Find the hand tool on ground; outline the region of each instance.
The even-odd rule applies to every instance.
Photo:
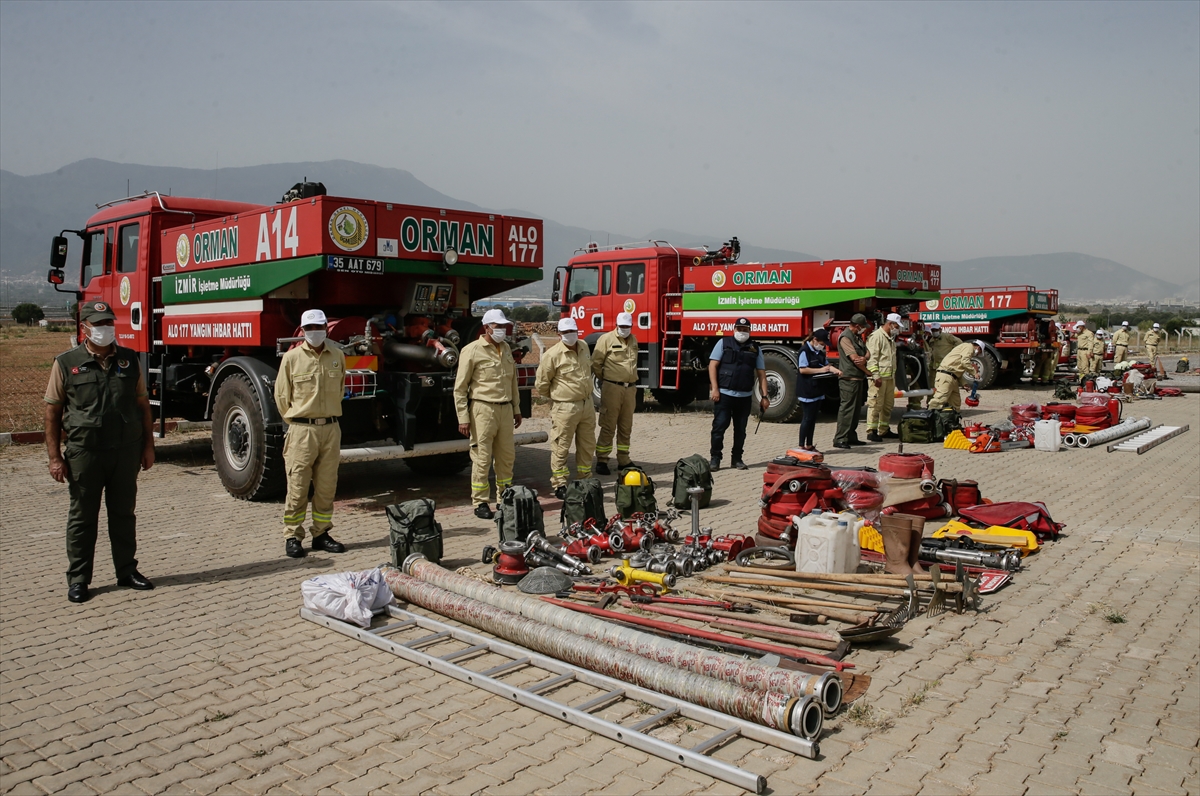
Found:
[[[830,657],[797,648],[783,646],[730,636],[674,623],[650,619],[629,614],[597,609],[564,601],[551,597],[543,597],[543,601],[571,610],[649,628],[656,628],[670,633],[727,644],[735,644],[742,647],[779,655],[819,665],[832,667],[839,671],[848,668],[853,668],[854,664],[836,660]]]
[[[963,539],[957,540],[947,539],[924,539],[921,544],[920,557],[922,561],[966,564],[974,568],[988,568],[1002,570],[1006,572],[1017,571],[1021,566],[1021,552],[1015,549],[992,551],[980,549],[976,545],[964,546],[955,546],[956,540],[970,544],[970,537]]]
[[[839,635],[848,640],[854,645],[861,645],[884,639],[894,635],[911,619],[919,613],[920,607],[916,589],[914,575],[910,574],[904,577],[909,589],[908,601],[887,614],[873,618],[871,622],[865,623],[861,626],[849,628],[839,631]]]
[[[745,630],[749,635],[756,635],[760,632],[771,634],[763,637],[795,643],[819,649],[838,650],[841,639],[829,634],[771,625],[740,619],[728,618],[660,605],[651,605],[636,603],[630,600],[620,600],[621,607],[635,608],[678,618]]]
[[[709,576],[703,576],[705,580],[738,585],[751,585],[816,590],[834,593],[865,594],[890,597],[901,597],[908,596],[909,589],[888,585],[869,585],[831,582],[820,580],[795,580],[789,583],[779,580],[743,579]],[[963,582],[953,583],[944,583],[930,571],[931,581],[927,589],[917,588],[917,590],[931,592],[931,600],[927,609],[932,616],[943,612],[946,596],[967,592],[969,599],[956,598],[956,606],[978,605],[978,581],[970,581],[963,571]],[[776,572],[773,577],[787,578],[789,574]],[[813,573],[789,573],[795,575],[810,575]]]
[[[675,575],[669,572],[657,573],[632,568],[626,560],[608,570],[609,574],[620,584],[626,585],[638,582],[646,582],[660,585],[666,590],[673,589],[676,584]]]
[[[634,596],[642,596],[651,597],[659,594],[659,589],[653,584],[641,582],[626,585],[603,583],[575,583],[573,589],[577,591],[600,593],[622,593]]]
[[[529,536],[528,540],[532,548],[550,556],[574,570],[573,574],[588,576],[593,574],[592,569],[578,559],[555,546],[539,533],[534,533]]]
[[[741,550],[734,559],[738,566],[754,566],[766,569],[779,569],[794,570],[795,564],[794,553],[785,546],[775,546],[752,547]],[[775,560],[783,562],[779,564],[769,564],[765,562]]]
[[[661,603],[694,607],[711,608],[731,612],[752,613],[752,606],[725,601],[674,596],[644,596],[638,595],[633,597],[633,601],[637,603]]]
[[[890,610],[877,605],[869,606],[799,598],[765,592],[749,592],[732,590],[724,591],[710,590],[690,585],[691,591],[739,598],[785,615],[791,615],[791,607],[806,611],[815,611],[831,619],[853,625],[861,624],[877,613],[886,613]]]

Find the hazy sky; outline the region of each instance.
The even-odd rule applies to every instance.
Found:
[[[0,2],[0,168],[28,176],[84,158],[205,168],[338,158],[406,169],[439,191],[489,207],[521,209],[567,224],[634,235],[660,228],[703,231],[828,257],[881,257],[932,261],[1073,250],[1110,258],[1173,282],[1194,281],[1200,267],[1200,3],[600,3],[34,3]]]

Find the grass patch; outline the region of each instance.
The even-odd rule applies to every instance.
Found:
[[[874,705],[863,701],[857,701],[846,711],[845,716],[848,721],[856,726],[862,727],[871,730],[887,730],[894,726],[894,721],[890,714],[875,709]]]
[[[260,758],[266,756],[268,752],[265,750],[261,749],[253,752],[252,757],[256,758]]]
[[[1059,740],[1065,738],[1069,735],[1069,731],[1060,731],[1055,734],[1054,739]]]
[[[222,721],[230,718],[232,714],[227,714],[218,710],[210,716],[205,718],[205,723]]]
[[[940,684],[940,679],[925,683],[919,689],[909,692],[902,700],[901,705],[900,716],[906,716],[912,709],[921,704],[927,699],[928,694]]]
[[[1106,621],[1112,624],[1122,624],[1126,622],[1126,618],[1124,614],[1114,611],[1110,611],[1104,617]]]

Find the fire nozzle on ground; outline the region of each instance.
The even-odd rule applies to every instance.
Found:
[[[699,504],[700,496],[705,490],[701,487],[696,486],[686,489],[691,501],[691,528],[693,537],[698,538],[700,534],[699,513],[700,509]]]

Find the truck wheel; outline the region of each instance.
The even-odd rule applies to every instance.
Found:
[[[762,417],[767,422],[790,422],[802,415],[802,409],[797,398],[797,382],[798,370],[791,360],[784,355],[772,351],[763,354],[769,404]],[[758,384],[754,388],[753,398],[755,405],[762,399]]]
[[[975,355],[972,360],[980,389],[987,389],[992,387],[996,382],[999,369],[998,363],[992,354],[986,350]]]
[[[671,409],[676,408],[682,408],[691,404],[695,399],[695,393],[690,384],[685,382],[679,390],[656,388],[651,390],[652,395],[659,404],[665,408]]]
[[[414,474],[438,477],[454,476],[471,465],[470,453],[465,451],[410,458],[404,459],[405,464]]]
[[[219,477],[226,490],[234,497],[246,500],[267,500],[286,491],[285,471],[283,457],[284,429],[280,427],[267,427],[258,395],[247,377],[239,373],[228,377],[220,386],[213,405],[212,422],[212,444],[214,460]]]

